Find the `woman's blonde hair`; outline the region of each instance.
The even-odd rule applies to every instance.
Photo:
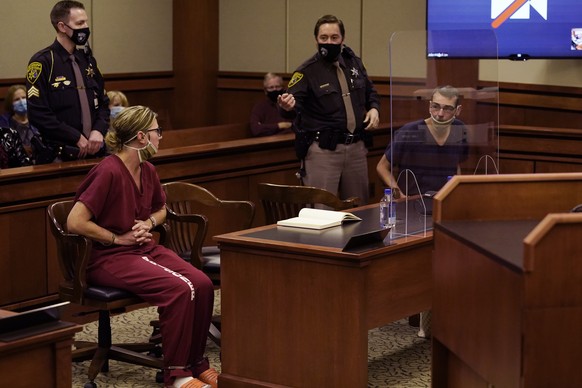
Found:
[[[105,141],[107,146],[111,152],[120,152],[124,144],[136,137],[139,132],[144,132],[145,134],[158,115],[146,106],[131,106],[121,111],[115,119],[111,123],[111,127],[106,136]]]
[[[124,93],[120,91],[112,90],[114,91],[109,91],[107,92],[107,96],[111,102],[113,101],[116,96],[120,99],[121,105],[123,107],[128,107],[129,105],[128,99]]]

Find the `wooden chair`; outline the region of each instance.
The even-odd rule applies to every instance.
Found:
[[[267,183],[259,183],[258,190],[258,194],[264,210],[267,224],[273,224],[280,220],[298,216],[299,211],[305,207],[313,207],[316,205],[324,205],[334,210],[343,210],[359,206],[359,198],[353,197],[345,200],[341,200],[332,193],[326,190],[314,187],[306,186],[283,185]]]
[[[171,232],[168,237],[166,245],[180,256],[209,276],[216,288],[220,288],[220,251],[211,238],[216,235],[250,228],[255,214],[255,206],[251,201],[222,200],[203,187],[194,184],[183,182],[170,182],[162,185],[166,195],[167,219]],[[208,336],[220,347],[220,317],[213,317],[213,322]]]
[[[117,344],[112,344],[110,315],[126,312],[128,308],[134,308],[143,307],[145,302],[140,298],[124,290],[108,287],[89,285],[86,278],[86,270],[91,254],[92,241],[84,236],[68,233],[66,227],[67,216],[75,203],[72,199],[51,204],[47,209],[51,231],[57,242],[57,253],[60,269],[64,279],[59,283],[59,296],[63,300],[94,309],[98,312],[98,338],[97,343],[76,341],[72,356],[74,362],[92,359],[88,373],[89,382],[85,384],[85,388],[96,388],[94,380],[100,371],[108,371],[108,360],[114,360],[161,369],[163,365],[162,359],[144,353],[148,352],[159,354],[160,349],[153,342]],[[162,241],[166,233],[165,226],[161,226],[158,230]],[[158,379],[162,376],[158,374]]]

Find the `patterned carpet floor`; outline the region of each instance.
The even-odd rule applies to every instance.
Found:
[[[369,331],[368,350],[368,387],[403,387],[417,388],[430,387],[430,340],[419,338],[416,334],[418,329],[410,326],[407,320],[403,319],[382,327]],[[99,388],[119,387],[128,388],[163,387],[155,382],[156,370],[148,368],[111,361],[109,373],[99,375],[95,382]],[[150,307],[113,317],[113,342],[135,341],[133,342],[145,341],[151,333],[150,321],[157,318],[156,308]],[[90,361],[73,363],[73,388],[82,387],[87,381],[86,375]],[[209,340],[207,347],[207,354],[211,365],[220,372],[219,348]],[[83,331],[77,334],[76,340],[92,340],[96,338],[97,327],[96,322],[85,324]],[[215,307],[219,305],[220,295],[217,291]],[[215,308],[215,313],[219,313],[219,307]]]

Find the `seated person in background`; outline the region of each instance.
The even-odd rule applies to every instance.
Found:
[[[0,127],[0,147],[3,151],[6,159],[0,164],[0,168],[10,168],[15,167],[28,166],[33,164],[25,150],[18,134],[16,131],[8,127]]]
[[[107,96],[109,100],[110,119],[113,120],[123,109],[128,107],[129,105],[128,99],[124,93],[120,91],[108,91]]]
[[[461,113],[460,96],[458,90],[452,86],[436,87],[429,103],[429,118],[408,123],[395,132],[393,141],[388,146],[376,168],[378,175],[385,185],[405,195],[415,195],[438,191],[447,181],[449,177],[458,173],[460,169],[460,163],[467,159],[468,155],[467,130],[463,122],[455,118]],[[421,193],[419,193],[414,180],[410,176],[408,180],[409,186],[401,189],[393,174],[393,168],[398,168],[400,172],[409,169],[414,173]],[[405,182],[403,177],[400,183]],[[391,160],[394,166],[390,164]]]
[[[267,73],[264,77],[263,85],[266,97],[255,104],[251,112],[250,121],[250,126],[253,136],[265,136],[283,133],[291,133],[291,121],[281,118],[277,104],[277,97],[283,93],[283,81],[280,75],[272,73]]]
[[[27,109],[26,88],[24,85],[12,85],[8,90],[5,99],[5,113],[0,118],[0,127],[11,128],[17,132],[23,147],[31,161],[35,164],[51,163],[55,156],[53,150],[48,148],[43,142],[39,132],[35,127],[31,125],[28,119]]]
[[[114,121],[106,136],[106,143],[112,154],[106,157],[90,171],[78,189],[75,197],[76,201],[67,219],[67,227],[70,232],[82,235],[93,240],[92,252],[87,272],[87,280],[91,283],[123,289],[139,296],[152,305],[158,306],[161,334],[163,339],[164,387],[216,387],[218,374],[204,357],[207,335],[213,310],[214,288],[209,278],[201,271],[179,257],[176,253],[156,243],[152,236],[151,229],[166,219],[165,196],[155,169],[147,160],[155,154],[161,138],[161,132],[154,112],[144,106],[133,106],[123,110]]]

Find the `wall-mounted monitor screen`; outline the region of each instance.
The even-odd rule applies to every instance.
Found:
[[[427,0],[427,56],[434,58],[504,58],[520,60],[538,58],[582,58],[582,3],[578,0]]]

